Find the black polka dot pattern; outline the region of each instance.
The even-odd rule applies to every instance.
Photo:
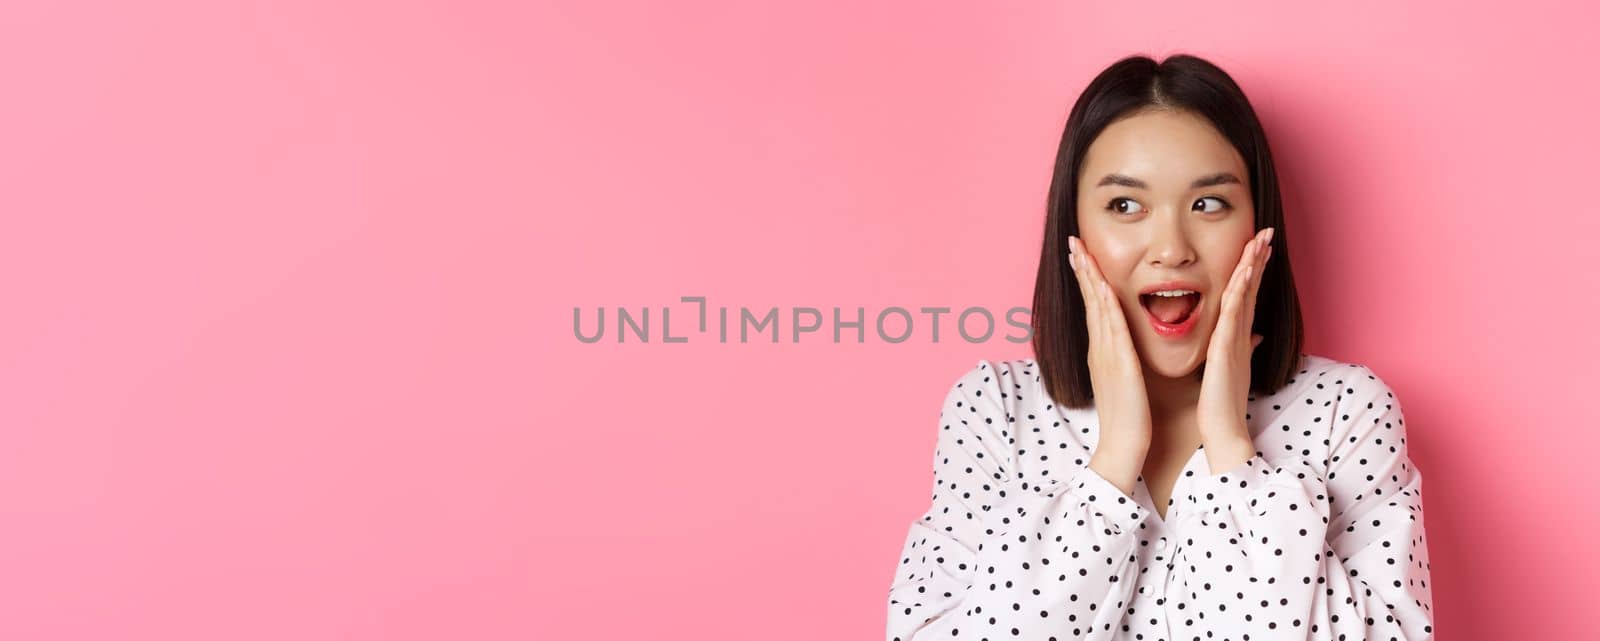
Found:
[[[1222,641],[1297,639],[1432,639],[1432,595],[1421,499],[1422,476],[1408,458],[1403,413],[1391,389],[1367,367],[1304,354],[1301,368],[1290,383],[1268,397],[1250,397],[1247,416],[1256,454],[1237,468],[1213,474],[1200,447],[1179,476],[1162,519],[1141,476],[1130,496],[1086,466],[1100,434],[1096,411],[1059,408],[1045,391],[1034,359],[978,363],[952,385],[939,417],[931,507],[910,526],[888,595],[887,639]]]

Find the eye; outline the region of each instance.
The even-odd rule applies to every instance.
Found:
[[[1220,207],[1216,209],[1212,209],[1202,210],[1208,213],[1215,213],[1231,209],[1231,205],[1227,201],[1217,197],[1208,196],[1196,201],[1197,204],[1208,200],[1212,200],[1220,203]]]
[[[1118,204],[1123,202],[1130,203],[1136,203],[1136,201],[1123,197],[1116,197],[1107,203],[1107,210],[1122,214],[1128,214],[1133,212],[1126,211]]]

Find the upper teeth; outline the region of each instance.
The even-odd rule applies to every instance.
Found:
[[[1177,297],[1197,293],[1197,292],[1190,290],[1166,290],[1162,291],[1152,292],[1152,295],[1170,297]]]

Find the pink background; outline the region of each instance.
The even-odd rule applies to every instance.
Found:
[[[714,308],[1028,306],[1050,165],[1070,102],[1096,72],[1123,54],[1196,52],[1230,70],[1251,96],[1272,136],[1290,212],[1287,234],[1310,322],[1308,351],[1373,367],[1404,399],[1415,460],[1425,474],[1440,639],[1573,638],[1600,584],[1595,546],[1595,284],[1595,14],[1578,2],[1458,3],[1018,3],[981,9],[958,3],[546,3],[98,2],[13,2],[0,13],[0,295],[0,586],[0,637],[15,639],[256,639],[881,638],[888,586],[907,525],[926,507],[938,408],[951,382],[977,359],[1026,358],[1027,346],[916,334],[908,343],[738,342],[640,343],[583,345],[572,336],[573,307],[675,308],[675,336],[692,333],[682,296],[706,295]]]

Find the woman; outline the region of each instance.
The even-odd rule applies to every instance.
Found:
[[[1265,135],[1246,97],[1226,73],[1200,58],[1177,54],[1160,63],[1142,56],[1119,60],[1092,81],[1071,111],[1055,164],[1033,310],[1035,358],[997,363],[981,361],[955,383],[944,402],[936,446],[932,506],[910,527],[889,593],[888,639],[1127,639],[1131,640],[1430,639],[1433,617],[1419,472],[1409,460],[1401,406],[1385,382],[1364,366],[1302,353],[1303,334],[1276,176]]]

